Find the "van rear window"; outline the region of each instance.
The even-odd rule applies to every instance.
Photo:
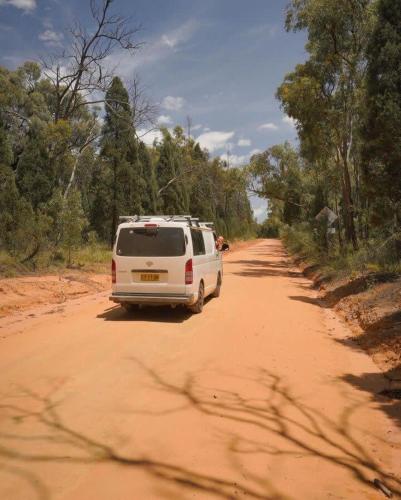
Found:
[[[169,228],[161,227],[159,228],[122,228],[119,233],[116,249],[117,255],[124,256],[149,257],[161,257],[180,256],[184,255],[186,250],[185,246],[184,233],[182,228]]]

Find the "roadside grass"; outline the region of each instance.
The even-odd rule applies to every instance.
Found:
[[[19,263],[17,259],[11,255],[4,251],[0,251],[0,276],[5,277],[13,277],[17,275],[26,273],[27,272],[26,268],[23,264]]]
[[[81,247],[73,253],[73,260],[78,266],[87,270],[99,272],[109,272],[112,253],[110,248],[108,245],[100,243],[96,243]]]
[[[399,256],[399,249],[401,236],[398,234],[385,238],[376,237],[361,243],[359,250],[355,251],[348,247],[340,249],[335,236],[331,238],[327,249],[323,249],[318,240],[318,236],[309,225],[303,223],[295,226],[283,226],[280,231],[280,236],[289,252],[311,266],[315,267],[323,278],[328,281],[346,278],[352,278],[366,274],[382,273],[401,274],[401,260]]]
[[[62,272],[67,270],[74,269],[81,270],[86,272],[103,273],[108,273],[110,268],[111,256],[111,251],[109,245],[96,242],[90,244],[84,245],[72,251],[71,256],[71,264],[68,263],[68,252],[64,249],[57,249],[56,251],[44,250],[37,255],[33,260],[23,263],[21,259],[4,251],[0,251],[0,278],[13,277],[21,275],[49,274]]]
[[[68,250],[60,248],[52,251],[49,249],[42,250],[34,259],[26,263],[22,263],[22,259],[0,250],[0,278],[14,277],[22,275],[28,275],[60,273],[72,269],[96,273],[109,273],[112,253],[110,248],[107,244],[95,241],[86,244],[71,251],[71,264],[68,264]],[[254,237],[246,238],[233,238],[229,240],[232,250],[238,249],[250,242],[257,241]]]

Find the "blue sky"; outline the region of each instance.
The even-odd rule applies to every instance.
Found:
[[[112,62],[117,64],[117,72],[128,81],[135,74],[139,75],[151,98],[160,105],[159,124],[167,126],[184,125],[188,114],[193,122],[192,134],[213,156],[229,154],[232,167],[245,163],[250,154],[286,140],[295,141],[296,135],[293,123],[283,114],[275,97],[275,93],[285,74],[305,59],[305,34],[286,33],[283,27],[286,0],[114,0],[113,12],[132,17],[134,25],[142,26],[136,38],[145,45],[134,57],[116,53]],[[76,19],[89,26],[89,0],[0,0],[0,64],[13,68],[25,60],[36,59],[66,43],[66,27]],[[258,199],[251,199],[256,214],[260,220],[265,215],[265,202]],[[151,141],[154,134],[147,134],[146,140]]]

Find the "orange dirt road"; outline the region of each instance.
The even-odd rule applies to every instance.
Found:
[[[225,273],[221,298],[208,301],[201,315],[190,316],[180,309],[150,308],[131,316],[109,302],[104,292],[63,306],[0,322],[0,500],[27,500],[246,499],[382,499],[386,496],[372,484],[376,478],[392,490],[395,498],[400,490],[401,454],[399,405],[376,394],[387,385],[370,358],[348,341],[349,331],[330,311],[321,307],[309,282],[288,261],[279,241],[263,240],[254,245],[225,256]]]

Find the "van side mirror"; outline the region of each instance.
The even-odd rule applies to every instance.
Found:
[[[229,250],[229,248],[230,248],[228,243],[223,243],[221,250],[222,251],[224,252]]]

